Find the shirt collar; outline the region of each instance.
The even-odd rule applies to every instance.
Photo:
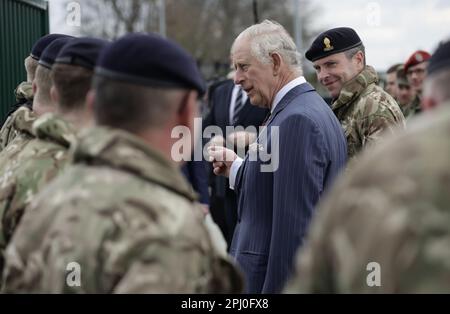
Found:
[[[271,114],[272,114],[275,108],[284,96],[291,90],[297,86],[302,85],[300,84],[306,83],[306,79],[303,76],[299,76],[289,82],[279,90],[274,99],[273,104],[271,108]]]

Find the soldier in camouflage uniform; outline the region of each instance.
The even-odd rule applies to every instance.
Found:
[[[404,127],[404,117],[396,101],[381,88],[377,86],[378,78],[377,74],[372,67],[365,65],[365,58],[364,47],[359,37],[352,28],[335,28],[320,34],[306,53],[306,58],[314,63],[319,82],[327,88],[333,98],[332,109],[340,121],[344,129],[347,140],[349,158],[353,157],[367,145],[377,141],[382,137],[382,133],[387,130],[391,132],[398,126]]]
[[[404,71],[403,67],[397,71],[397,88],[398,94],[397,101],[405,117],[405,120],[408,120],[421,111],[420,104],[418,108],[417,106],[419,104],[414,104],[413,101],[415,97],[415,92],[410,85],[407,79],[406,73]]]
[[[177,45],[158,36],[142,34],[128,34],[109,46],[101,55],[97,65],[93,93],[87,94],[88,107],[93,107],[97,126],[87,130],[81,136],[74,153],[74,165],[70,166],[41,192],[25,214],[7,250],[4,277],[4,291],[9,292],[101,293],[196,293],[219,292],[236,293],[242,291],[241,276],[227,257],[216,251],[204,223],[202,210],[195,205],[195,194],[180,172],[178,163],[171,159],[171,147],[176,141],[171,138],[171,130],[178,125],[186,125],[192,133],[198,95],[204,93],[204,84],[193,59]],[[68,271],[70,265],[79,265],[78,280],[71,281]]]
[[[55,107],[50,96],[50,90],[52,86],[52,82],[50,76],[50,68],[57,54],[64,44],[73,37],[63,37],[55,40],[45,48],[41,55],[34,80],[35,92],[33,102],[33,111],[26,106],[22,106],[10,116],[0,136],[3,145],[7,145],[0,153],[0,174],[4,174],[6,166],[17,163],[14,159],[18,154],[35,135],[32,131],[32,125],[36,118],[44,113],[53,111]],[[4,141],[11,141],[7,143]]]
[[[17,117],[13,115],[18,109],[24,106],[31,110],[32,110],[33,96],[34,96],[33,92],[32,83],[35,77],[37,66],[38,68],[38,62],[44,49],[54,40],[63,37],[70,37],[70,36],[59,34],[51,34],[42,37],[38,40],[36,42],[33,46],[29,56],[25,60],[25,67],[27,75],[27,81],[20,83],[15,91],[16,102],[8,113],[7,118],[0,131],[0,151],[2,151],[21,131],[14,128],[15,123],[14,121]],[[21,113],[19,119],[22,119],[23,113]],[[27,113],[28,115],[32,115],[32,113]]]
[[[407,131],[364,153],[357,164],[339,181],[321,206],[313,224],[305,249],[299,252],[297,273],[285,290],[290,293],[360,293],[450,293],[450,206],[450,91],[450,41],[437,50],[431,59],[426,83],[434,85],[429,95],[425,86],[424,94],[434,104],[425,108],[432,108],[439,104],[439,108],[410,122]],[[378,270],[374,266],[373,262],[378,264]],[[375,275],[379,277],[376,284]]]
[[[404,109],[405,116],[408,120],[422,111],[421,102],[422,104],[422,97],[423,83],[426,76],[426,67],[431,56],[427,51],[418,50],[413,53],[404,64],[404,71],[407,77],[409,83],[415,94],[415,96],[411,103]]]
[[[38,118],[34,123],[31,132],[35,137],[26,143],[9,162],[5,163],[0,180],[0,272],[1,270],[1,256],[23,214],[24,210],[32,200],[35,194],[57,175],[70,159],[68,152],[69,147],[74,145],[77,131],[91,120],[86,118],[85,107],[85,97],[90,87],[94,67],[99,53],[106,45],[108,41],[90,38],[81,38],[72,40],[63,47],[59,53],[52,68],[52,80],[57,98],[54,109],[57,114],[47,113]]]

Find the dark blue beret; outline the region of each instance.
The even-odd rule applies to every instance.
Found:
[[[82,66],[91,70],[95,67],[98,57],[100,53],[110,42],[106,40],[96,38],[86,37],[81,38],[76,38],[69,41],[60,51],[56,58],[55,63],[74,65]]]
[[[30,55],[33,59],[38,60],[39,60],[43,51],[50,43],[56,39],[64,37],[72,37],[67,35],[61,34],[49,34],[42,37],[36,41],[32,48]]]
[[[441,70],[445,69],[449,70],[450,66],[450,40],[440,44],[429,60],[427,71],[427,74],[430,75]]]
[[[305,57],[309,60],[313,62],[319,59],[341,52],[354,48],[362,44],[362,42],[356,31],[351,28],[345,27],[340,27],[338,28],[331,29],[322,33],[315,39],[310,47],[305,54]]]
[[[51,69],[52,65],[54,64],[56,58],[60,51],[64,46],[66,44],[70,41],[74,39],[74,37],[63,37],[54,40],[45,48],[41,55],[41,57],[39,60],[39,64],[49,69]]]
[[[194,89],[198,91],[200,95],[204,94],[206,86],[194,59],[182,48],[174,42],[155,34],[131,33],[122,37],[103,50],[97,63],[96,74],[111,79],[142,85],[155,87],[180,88]]]

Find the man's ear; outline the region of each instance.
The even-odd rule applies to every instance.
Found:
[[[178,112],[178,124],[187,126],[192,128],[194,122],[193,118],[198,117],[198,107],[197,100],[198,94],[196,90],[191,90],[186,94],[182,98],[182,102],[180,105]]]
[[[94,116],[94,110],[96,95],[95,90],[91,89],[90,89],[86,95],[85,102],[85,109],[87,114],[91,116]]]
[[[274,76],[277,76],[279,74],[282,61],[282,60],[281,56],[277,53],[276,52],[271,54],[271,57],[273,65],[273,72]]]
[[[35,96],[37,91],[37,87],[36,80],[33,80],[32,85],[32,91],[34,96]]]
[[[361,66],[362,67],[364,67],[364,57],[365,59],[363,52],[361,51],[359,51],[352,57],[356,60],[357,64]]]
[[[59,94],[54,85],[53,85],[50,90],[50,95],[51,99],[54,104],[58,104],[59,106],[59,101],[60,99]]]

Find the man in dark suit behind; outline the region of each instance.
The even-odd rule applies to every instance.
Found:
[[[268,109],[252,106],[246,94],[239,85],[235,85],[232,79],[228,79],[215,84],[210,88],[209,99],[210,111],[203,123],[203,127],[213,126],[217,126],[222,130],[223,137],[219,136],[214,138],[213,141],[216,145],[225,145],[227,140],[233,146],[234,143],[238,142],[237,137],[242,136],[243,132],[228,134],[226,132],[226,126],[241,126],[244,128],[251,126],[258,128],[262,123],[269,111]],[[220,226],[229,247],[231,242],[237,220],[237,206],[236,193],[229,188],[229,183],[228,179],[222,176],[214,176],[211,170],[211,190],[210,211],[217,224]],[[254,134],[248,134],[248,137],[252,138]],[[246,142],[241,142],[247,144],[250,139]]]
[[[266,123],[266,131],[262,131],[255,145],[251,145],[249,152],[243,161],[233,151],[215,145],[209,148],[210,158],[213,163],[214,173],[229,176],[230,184],[238,194],[238,221],[234,235],[230,252],[234,256],[245,275],[247,284],[246,293],[276,293],[280,291],[291,271],[296,250],[301,246],[314,212],[315,205],[345,164],[347,155],[345,138],[339,122],[329,107],[302,75],[300,56],[292,39],[283,27],[276,22],[267,21],[251,26],[239,35],[232,46],[231,55],[236,70],[235,83],[241,85],[248,95],[252,104],[265,108],[270,108],[271,114]],[[264,152],[272,156],[268,161],[260,156]],[[253,158],[258,151],[259,158]]]

